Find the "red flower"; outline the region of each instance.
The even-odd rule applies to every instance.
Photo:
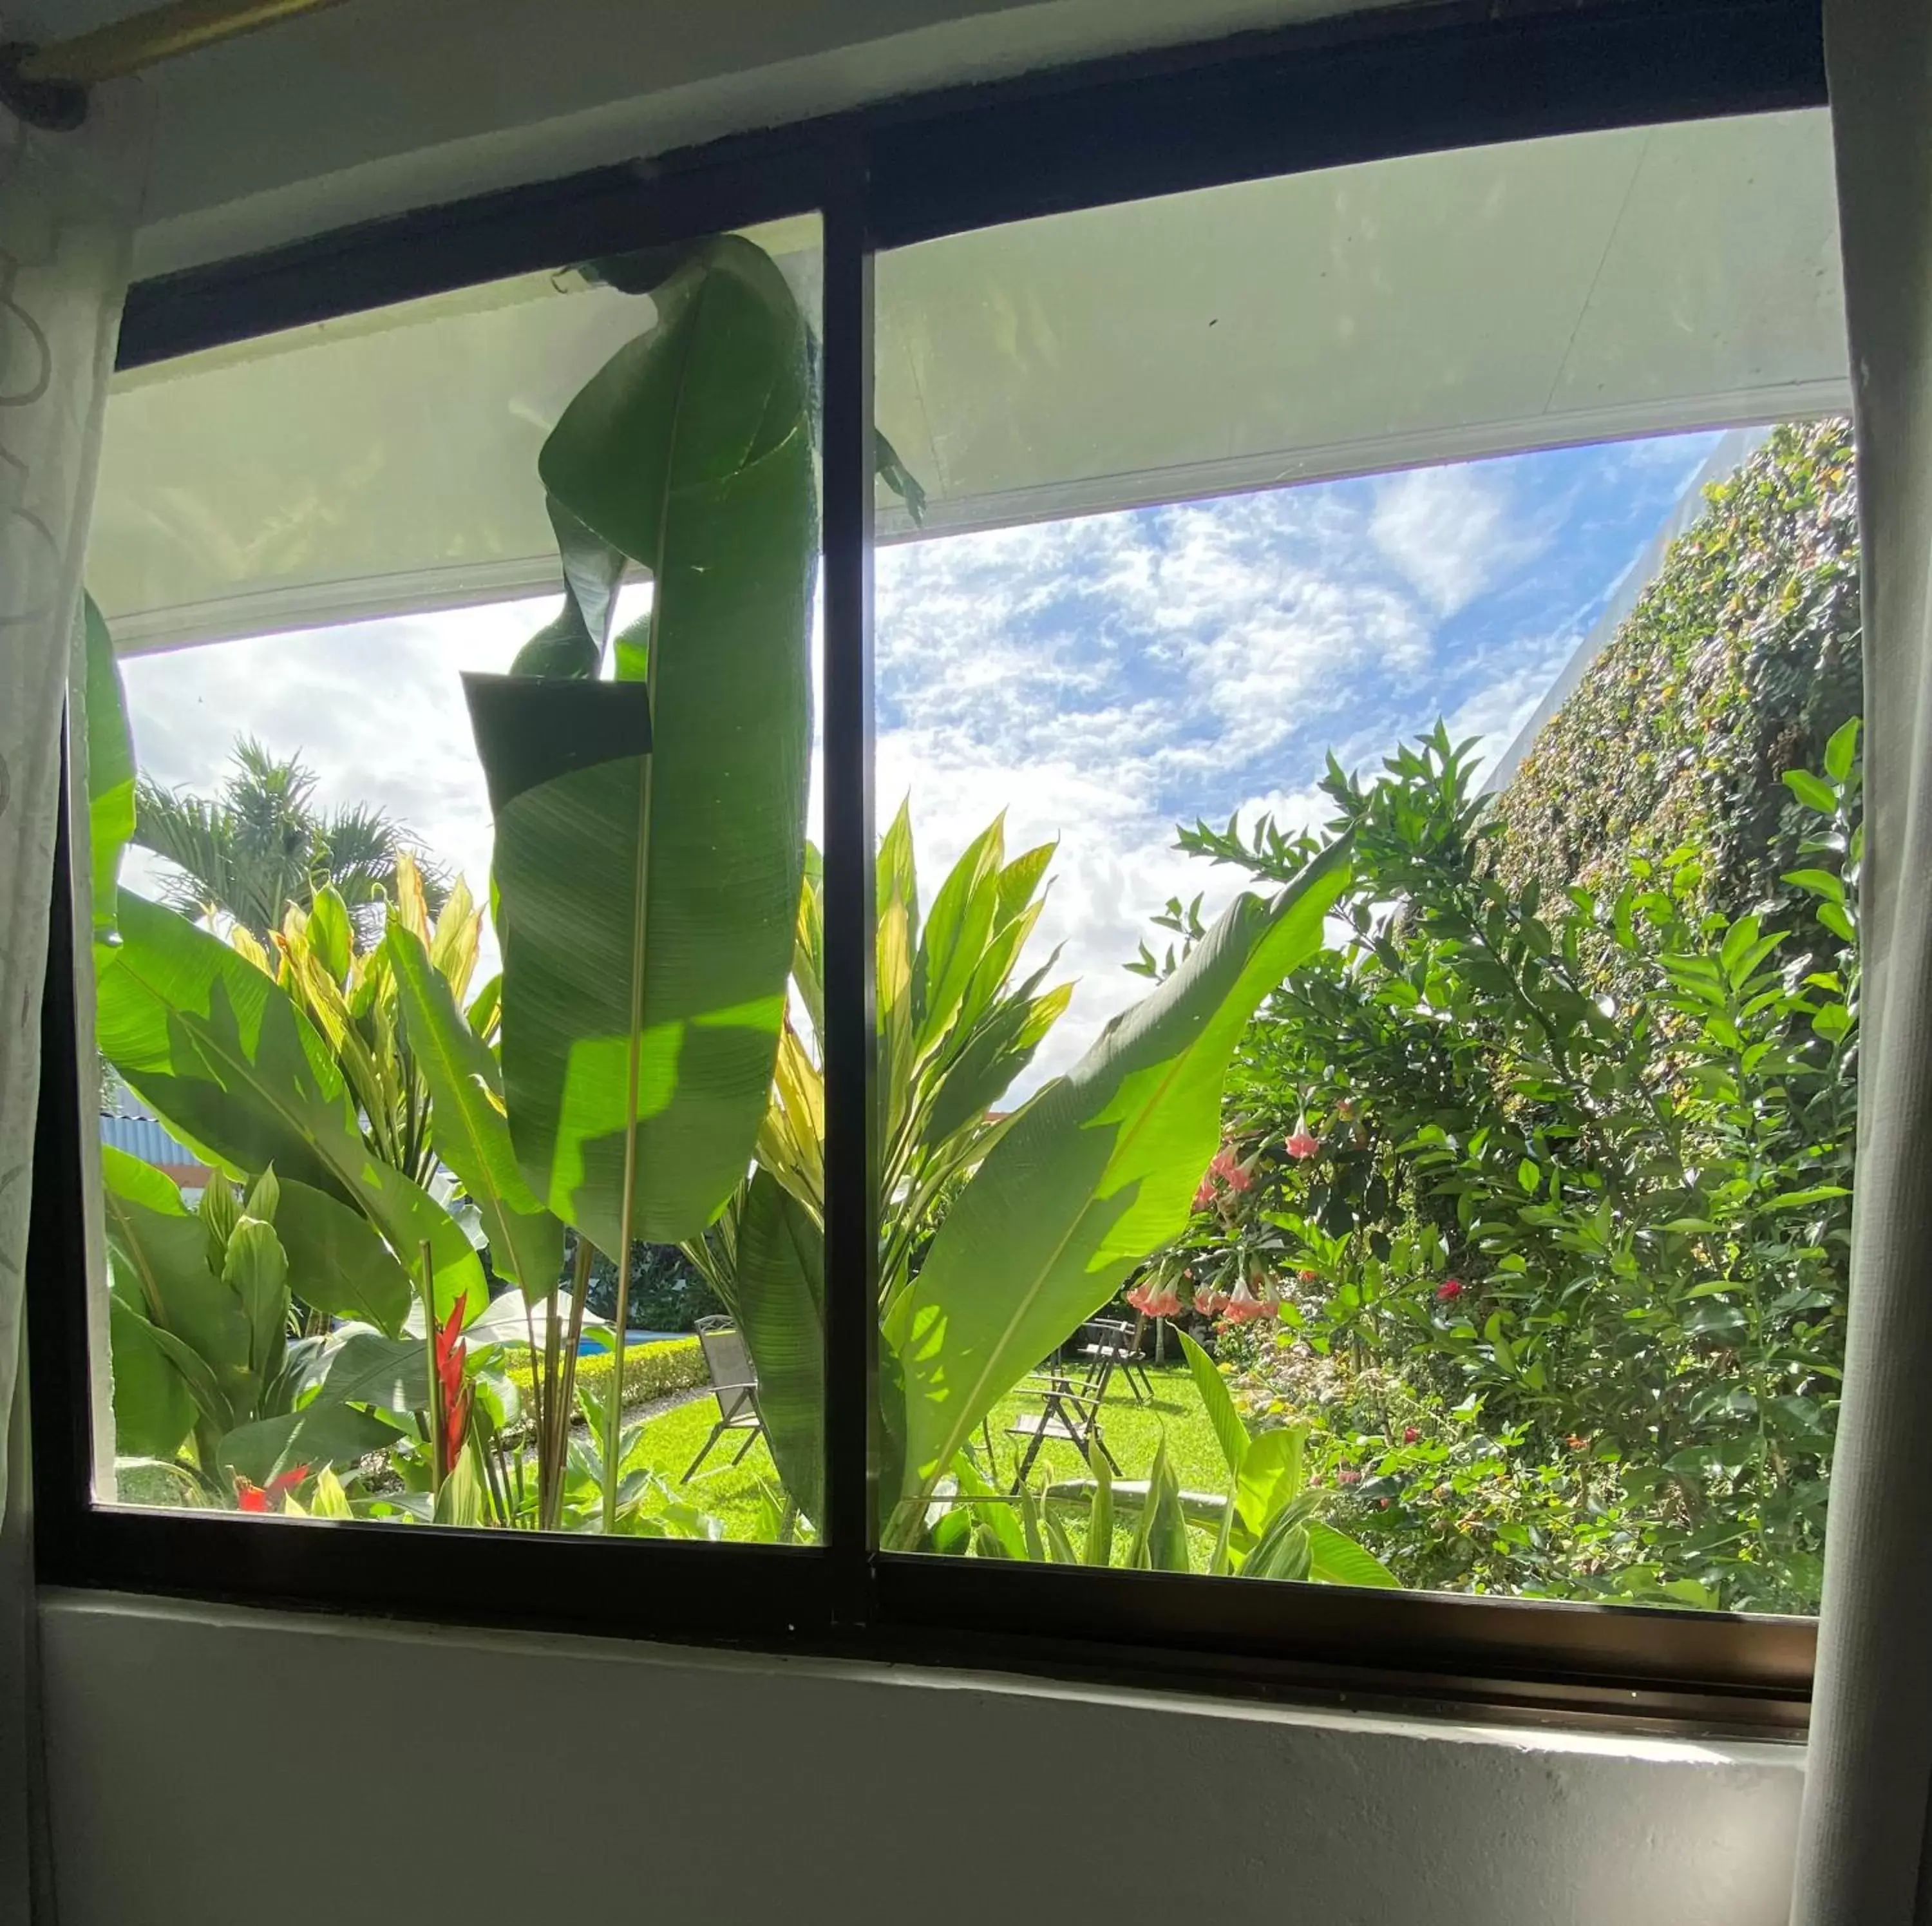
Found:
[[[1360,1471],[1352,1468],[1344,1467],[1338,1471],[1336,1475],[1338,1485],[1352,1486],[1360,1482],[1361,1475]]]
[[[1573,1451],[1582,1451],[1588,1449],[1591,1441],[1588,1438],[1573,1433],[1566,1438],[1568,1447]]]
[[[1317,1155],[1320,1148],[1319,1140],[1309,1131],[1305,1115],[1298,1116],[1294,1131],[1285,1140],[1284,1147],[1289,1157],[1299,1160],[1306,1160]]]
[[[309,1467],[303,1463],[272,1477],[264,1488],[238,1474],[236,1478],[238,1510],[250,1513],[274,1513],[281,1510],[280,1501],[298,1488],[308,1474]]]
[[[460,1455],[470,1416],[470,1390],[464,1378],[467,1346],[460,1336],[466,1304],[466,1291],[458,1295],[446,1323],[436,1330],[434,1341],[434,1356],[442,1425],[443,1458],[446,1473]]]
[[[1312,1269],[1302,1269],[1298,1273],[1299,1280],[1304,1284],[1312,1284],[1319,1281],[1319,1272]]]
[[[1412,1445],[1419,1441],[1421,1435],[1418,1427],[1412,1426],[1406,1428],[1403,1433],[1402,1441],[1406,1445]]]
[[[1452,1302],[1464,1294],[1466,1288],[1462,1281],[1454,1277],[1445,1278],[1437,1288],[1435,1295],[1437,1300],[1442,1303]]]

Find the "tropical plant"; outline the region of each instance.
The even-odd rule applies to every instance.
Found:
[[[226,800],[280,867],[274,887],[232,901],[230,941],[123,891],[116,943],[98,949],[100,1047],[119,1074],[220,1173],[280,1175],[279,1229],[302,1300],[327,1317],[359,1316],[392,1344],[416,1306],[433,1486],[469,1488],[447,1513],[563,1523],[592,1465],[604,1529],[662,1529],[678,1507],[649,1484],[614,1396],[602,1406],[573,1384],[592,1256],[697,1238],[742,1178],[772,1085],[802,869],[809,729],[807,645],[817,525],[806,335],[789,290],[760,250],[730,237],[693,250],[655,290],[656,326],[614,356],[565,411],[539,458],[567,586],[564,607],[502,678],[470,677],[466,689],[497,832],[493,899],[505,970],[464,1007],[476,949],[476,914],[460,888],[436,920],[406,852],[370,885],[390,903],[386,930],[356,925],[346,896],[316,879],[299,783]],[[521,1422],[467,1391],[481,1365],[460,1333],[488,1296],[465,1218],[529,1307],[539,1487],[532,1501],[495,1488],[449,1420]],[[652,575],[650,614],[612,641],[616,584],[633,563]],[[622,1384],[628,1261],[619,1262],[613,1383]],[[578,1232],[567,1318],[558,1285],[564,1224]],[[602,1443],[593,1450],[569,1435],[577,1413],[594,1412]]]
[[[161,884],[164,900],[189,917],[231,923],[267,944],[291,906],[308,909],[323,888],[330,888],[368,930],[380,934],[382,904],[395,895],[400,863],[413,859],[431,912],[440,910],[448,880],[424,855],[416,840],[380,810],[355,804],[323,811],[315,802],[316,774],[297,757],[276,758],[252,738],[242,736],[234,744],[233,770],[215,796],[205,797],[140,779],[136,792],[132,840],[166,860],[173,871]]]
[[[1178,1260],[1194,1269],[1208,1312],[1226,1315],[1227,1266],[1262,1275],[1280,1336],[1245,1339],[1253,1396],[1320,1419],[1325,1466],[1348,1486],[1363,1531],[1409,1580],[1784,1609],[1814,1609],[1842,1334],[1856,1097],[1859,781],[1854,720],[1826,744],[1822,773],[1786,776],[1801,867],[1784,880],[1810,911],[1790,930],[1706,909],[1696,852],[1631,858],[1615,888],[1574,886],[1546,907],[1539,885],[1513,883],[1497,859],[1502,829],[1472,785],[1471,749],[1437,732],[1394,755],[1369,785],[1332,768],[1324,786],[1354,849],[1357,881],[1338,907],[1352,939],[1291,976],[1245,1038],[1227,1118],[1244,1185],[1208,1187]],[[1264,822],[1244,838],[1196,828],[1187,845],[1276,880],[1321,858],[1318,838],[1281,837]]]

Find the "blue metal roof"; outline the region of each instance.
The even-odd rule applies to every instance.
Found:
[[[101,1142],[153,1164],[164,1166],[201,1165],[201,1158],[194,1152],[178,1142],[160,1122],[151,1117],[102,1115],[99,1119]]]

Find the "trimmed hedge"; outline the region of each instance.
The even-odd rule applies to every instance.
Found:
[[[1505,831],[1498,867],[1514,885],[1538,881],[1546,892],[1622,878],[1632,858],[1694,846],[1703,858],[1704,906],[1732,917],[1756,907],[1784,908],[1792,896],[1780,876],[1798,865],[1798,842],[1805,819],[1780,780],[1786,770],[1816,768],[1829,735],[1862,708],[1859,560],[1852,436],[1846,422],[1780,426],[1729,480],[1708,488],[1707,511],[1670,546],[1659,572],[1559,711],[1545,727],[1495,807]]]
[[[709,1380],[699,1339],[694,1336],[626,1347],[623,1403],[626,1408],[682,1390],[703,1387]],[[576,1381],[601,1400],[607,1396],[614,1362],[610,1353],[595,1353],[579,1358]],[[508,1371],[527,1407],[532,1394],[533,1374],[530,1365],[518,1365]]]

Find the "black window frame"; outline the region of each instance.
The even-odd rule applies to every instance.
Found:
[[[75,1076],[76,974],[65,800],[56,857],[28,1278],[35,1566],[42,1584],[994,1669],[1256,1696],[1456,1709],[1503,1717],[1795,1736],[1805,1726],[1816,1636],[1812,1621],[1418,1593],[1390,1593],[886,1555],[874,1550],[874,1149],[872,1142],[872,266],[876,250],[1031,216],[1406,154],[1625,126],[1826,104],[1819,0],[1452,0],[1074,66],[1003,83],[952,89],[356,227],[132,287],[121,329],[120,368],[502,276],[806,212],[824,219],[828,1496],[824,1543],[808,1549],[298,1522],[93,1505],[82,1159],[94,1152]]]

